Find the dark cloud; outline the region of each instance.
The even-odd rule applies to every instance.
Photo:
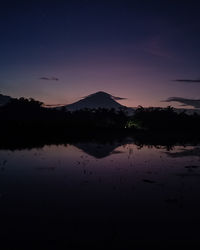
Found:
[[[200,99],[190,99],[178,97],[171,97],[164,101],[165,102],[178,102],[182,105],[180,106],[191,106],[195,108],[200,108]]]
[[[43,107],[50,108],[60,108],[66,105],[67,104],[44,104]]]
[[[200,83],[200,79],[176,79],[172,81],[180,82],[193,83]]]
[[[128,98],[118,97],[113,96],[111,97],[115,100],[124,100]]]
[[[57,81],[60,80],[56,77],[40,77],[40,80],[46,80],[53,81]]]
[[[166,152],[167,155],[174,158],[185,157],[198,156],[199,158],[200,154],[200,148],[198,147],[194,147],[196,148],[188,149],[181,149],[181,151],[179,152]]]

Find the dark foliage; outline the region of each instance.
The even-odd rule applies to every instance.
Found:
[[[55,125],[62,120],[64,121],[65,120],[65,116],[64,112],[59,112],[55,110],[45,109],[47,108],[42,107],[42,102],[36,101],[33,99],[29,99],[22,98],[18,99],[15,99],[11,100],[8,104],[0,108],[0,115],[1,127],[16,129],[21,129],[29,127],[41,128]]]
[[[189,115],[184,112],[178,113],[171,107],[170,106],[166,108],[146,108],[140,107],[136,110],[134,115],[129,122],[129,127],[131,127],[143,130],[158,131],[158,130],[167,131],[177,131],[181,130],[183,131],[187,130],[188,131],[192,131],[190,130],[196,131],[199,129],[200,123],[200,115],[199,115],[195,113],[193,115]]]
[[[0,125],[1,129],[8,132],[17,131],[34,133],[35,130],[38,133],[44,133],[44,131],[52,133],[56,130],[62,131],[66,129],[72,129],[78,131],[83,130],[88,132],[89,134],[91,130],[105,129],[110,130],[121,130],[127,128],[132,131],[176,131],[198,131],[200,126],[200,115],[197,114],[189,115],[184,112],[178,113],[171,107],[165,108],[147,108],[139,107],[133,116],[129,117],[122,111],[111,110],[102,108],[96,109],[87,109],[71,112],[64,109],[47,108],[43,107],[43,103],[32,99],[19,98],[21,99],[12,99],[7,105],[0,107]]]
[[[66,111],[65,109],[57,109],[47,108],[43,107],[41,102],[30,99],[21,98],[11,100],[8,104],[0,108],[0,117],[1,127],[13,129],[26,129],[30,128],[35,129],[48,129],[55,128],[59,129],[64,128],[82,129],[86,129],[110,128],[115,129],[124,128],[127,122],[127,118],[125,114],[121,111],[117,112],[113,109],[113,110],[102,109],[92,110],[87,109],[73,112]]]

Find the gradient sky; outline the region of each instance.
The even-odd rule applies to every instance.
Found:
[[[148,106],[178,106],[177,102],[161,102],[171,97],[177,97],[195,99],[200,99],[200,23],[199,6],[197,1],[161,1],[102,1],[71,0],[63,1],[36,1],[1,1],[0,16],[0,89],[1,93],[17,97],[23,96],[36,98],[48,104],[67,104],[75,101],[86,95],[99,91],[104,91],[116,96],[126,97],[127,99],[119,102],[125,105],[134,107],[139,105]]]

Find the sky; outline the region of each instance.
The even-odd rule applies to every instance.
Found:
[[[78,100],[83,97],[98,91],[104,91],[116,96],[127,98],[118,102],[124,105],[135,107],[139,105],[145,106],[159,106],[164,107],[170,105],[177,107],[200,107],[200,65],[199,61],[200,55],[200,18],[198,1],[117,1],[74,0],[60,1],[36,1],[1,1],[0,16],[0,93],[14,97],[32,97],[47,104],[68,104]]]

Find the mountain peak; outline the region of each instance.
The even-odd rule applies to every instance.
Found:
[[[94,96],[100,96],[109,97],[113,96],[103,91],[100,91],[96,92],[85,97]]]
[[[72,111],[79,110],[87,108],[88,109],[96,109],[100,108],[113,109],[113,108],[117,110],[121,108],[126,108],[115,100],[120,100],[124,99],[124,98],[112,96],[111,94],[102,91],[98,91],[98,92],[91,94],[76,102],[65,106],[69,111]]]
[[[83,97],[86,98],[101,98],[102,100],[105,99],[111,99],[115,100],[116,97],[116,99],[119,97],[112,96],[111,94],[101,91],[97,91],[99,92],[96,92],[87,96]],[[119,98],[121,99],[122,99],[124,98]]]

